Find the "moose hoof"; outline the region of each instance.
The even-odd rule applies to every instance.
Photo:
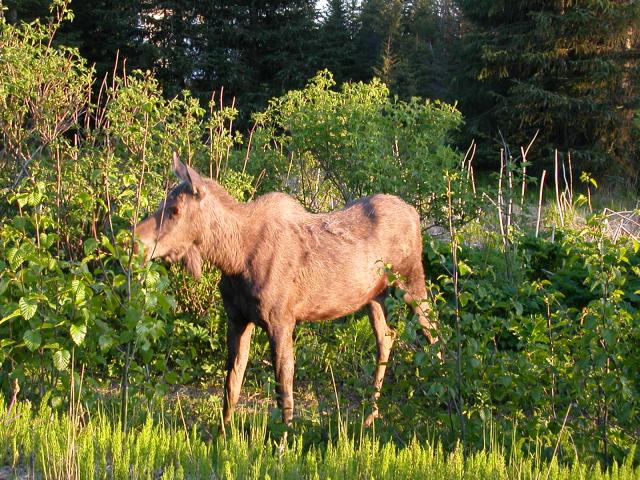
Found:
[[[370,428],[373,424],[375,420],[375,419],[379,417],[379,414],[377,410],[369,414],[366,418],[364,422],[364,427],[366,428]]]

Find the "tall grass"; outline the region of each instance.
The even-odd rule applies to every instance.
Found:
[[[640,478],[640,469],[632,465],[633,453],[624,464],[615,464],[606,472],[597,466],[588,466],[577,461],[572,466],[561,465],[555,458],[550,462],[542,461],[540,455],[526,456],[515,451],[509,452],[494,440],[486,450],[465,453],[460,446],[449,453],[437,442],[422,443],[415,439],[405,446],[382,442],[371,433],[351,436],[341,427],[337,440],[326,444],[304,445],[302,431],[289,436],[289,442],[276,441],[269,431],[268,415],[266,411],[238,417],[238,421],[227,430],[226,436],[220,436],[209,442],[202,440],[195,428],[188,431],[178,424],[148,419],[124,434],[118,422],[112,422],[103,409],[90,418],[74,419],[46,408],[35,411],[28,403],[17,403],[10,412],[4,406],[0,410],[0,472],[9,469],[15,477],[52,479],[73,478],[90,479],[259,478],[284,479],[307,478],[365,478],[388,479],[412,478],[461,479],[594,479],[628,480]],[[69,443],[69,431],[73,431],[74,442]]]

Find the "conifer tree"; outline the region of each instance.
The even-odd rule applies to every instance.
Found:
[[[450,59],[450,44],[444,40],[449,32],[449,10],[444,8],[451,0],[396,0],[385,2],[378,0],[364,0],[360,17],[361,27],[356,37],[356,50],[359,56],[359,70],[361,78],[368,79],[373,74],[383,80],[389,87],[392,93],[402,98],[417,96],[429,98],[445,98],[449,96],[448,86],[451,75],[448,65]]]
[[[605,169],[612,160],[637,172],[636,148],[632,141],[633,115],[637,107],[638,53],[637,33],[640,21],[640,3],[628,0],[605,0],[577,2],[570,0],[547,1],[541,0],[458,0],[467,19],[472,22],[472,31],[466,36],[464,55],[467,68],[461,82],[462,106],[470,124],[478,134],[496,138],[498,129],[514,144],[524,144],[540,129],[540,142],[546,149],[546,159],[554,148],[573,153],[574,165],[582,169]]]
[[[319,33],[318,52],[319,66],[332,72],[337,83],[340,84],[353,79],[357,76],[356,60],[358,53],[355,48],[354,39],[357,30],[356,15],[356,4],[355,0],[348,1],[344,0],[330,0],[327,5],[327,9],[323,15]]]
[[[148,69],[153,67],[153,57],[150,44],[145,44],[145,40],[141,22],[142,5],[140,0],[74,0],[70,6],[74,13],[74,20],[69,23],[63,24],[60,34],[60,43],[77,46],[89,63],[95,65],[97,78],[102,79],[104,75],[113,71],[116,57],[122,62],[126,62],[127,70],[140,69]]]
[[[269,98],[279,95],[289,89],[301,87],[315,72],[319,65],[316,40],[315,2],[311,0],[280,0],[268,2],[257,2],[250,0],[240,0],[230,1],[217,0],[203,3],[201,8],[202,30],[197,76],[194,86],[200,91],[209,91],[224,87],[228,97],[237,97],[239,106],[246,112],[253,111],[264,106]]]
[[[20,21],[30,22],[38,18],[49,16],[49,0],[6,0],[0,3],[0,7],[4,6],[7,10],[5,11],[0,10],[0,15],[4,16],[8,22],[14,24]]]
[[[198,68],[198,52],[195,45],[201,26],[199,15],[200,2],[196,0],[140,0],[142,4],[140,22],[142,26],[144,40],[143,44],[149,48],[152,59],[152,67],[163,88],[165,95],[174,96],[180,93],[183,89],[192,87],[194,75]]]

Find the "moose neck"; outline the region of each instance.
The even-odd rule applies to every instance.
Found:
[[[209,261],[226,274],[231,275],[242,272],[244,261],[244,244],[242,240],[242,232],[244,221],[246,205],[237,201],[221,186],[216,182],[210,179],[207,183],[207,200],[206,219],[202,227],[202,243],[200,247],[202,258]]]

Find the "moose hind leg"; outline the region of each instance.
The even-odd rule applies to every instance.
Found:
[[[395,339],[395,332],[387,325],[385,317],[385,311],[383,303],[384,296],[379,296],[372,300],[368,305],[370,321],[376,337],[377,347],[377,357],[373,383],[374,391],[372,399],[373,401],[372,411],[365,420],[364,426],[368,428],[379,415],[378,402],[390,353]]]
[[[412,278],[407,279],[406,284],[402,286],[406,292],[403,299],[412,309],[418,321],[422,328],[424,335],[432,345],[437,341],[437,332],[438,326],[436,321],[432,320],[433,314],[431,307],[427,300],[427,294],[424,277],[421,264],[419,270]]]
[[[225,387],[223,413],[223,419],[225,423],[230,421],[233,411],[238,400],[242,383],[247,365],[250,347],[251,335],[254,328],[254,324],[249,322],[228,321],[227,342],[228,353],[227,364],[227,374],[225,382]]]

